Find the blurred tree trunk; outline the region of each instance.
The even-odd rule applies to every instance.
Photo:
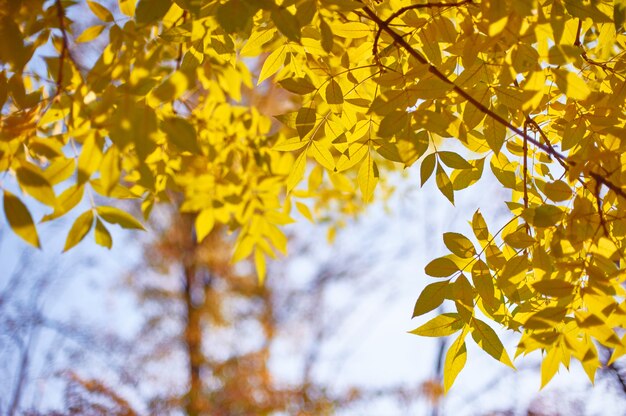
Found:
[[[195,258],[195,254],[197,247],[193,225],[193,217],[184,214],[180,219],[181,234],[184,238],[181,254],[184,263],[183,278],[183,292],[185,320],[183,335],[188,361],[188,376],[189,386],[185,406],[186,413],[191,416],[196,416],[210,413],[209,405],[203,397],[203,388],[201,376],[201,369],[204,361],[202,347],[203,334],[202,327],[202,312],[194,300],[194,290],[197,286],[197,270]]]

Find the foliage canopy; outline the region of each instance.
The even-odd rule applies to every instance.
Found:
[[[93,230],[97,244],[110,247],[112,242],[107,223],[142,229],[140,221],[104,200],[137,199],[146,218],[156,202],[180,201],[180,211],[195,214],[195,234],[200,241],[219,223],[238,233],[234,261],[253,256],[260,279],[264,278],[266,257],[286,252],[287,239],[280,227],[292,221],[292,206],[311,221],[356,214],[377,195],[387,173],[418,164],[422,184],[431,179],[452,204],[457,191],[473,186],[482,176],[486,166],[509,193],[510,220],[500,231],[491,231],[479,211],[471,218],[472,237],[450,232],[442,236],[450,253],[429,263],[425,273],[439,280],[427,286],[415,305],[414,316],[423,315],[449,300],[455,310],[438,316],[412,331],[421,336],[457,335],[445,358],[445,389],[449,388],[465,363],[467,335],[496,360],[514,366],[487,319],[521,334],[517,354],[543,350],[542,386],[551,379],[562,363],[567,368],[572,357],[580,361],[591,380],[600,364],[596,343],[613,350],[612,361],[626,353],[626,308],[623,267],[626,232],[625,149],[626,0],[497,0],[417,3],[404,0],[121,0],[114,5],[93,1],[2,0],[1,4],[0,95],[0,165],[5,215],[11,228],[28,243],[40,245],[34,220],[23,200],[27,195],[52,210],[41,221],[58,219],[87,199],[92,206],[74,221],[64,247],[67,251]],[[89,8],[94,23],[80,28],[67,17]],[[93,45],[98,55],[91,66],[77,58],[82,44]]]

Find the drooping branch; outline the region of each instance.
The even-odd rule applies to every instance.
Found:
[[[382,20],[373,10],[360,0],[365,5],[362,9],[371,20],[376,23],[380,31],[386,32],[394,41],[394,43],[398,45],[419,62],[427,67],[429,72],[438,79],[450,85],[451,90],[455,92],[471,104],[475,106],[479,111],[505,127],[527,142],[538,148],[550,156],[555,158],[566,170],[577,165],[575,161],[570,160],[564,155],[557,151],[549,142],[543,143],[526,134],[523,130],[513,124],[483,104],[449,78],[443,73],[418,51],[409,44],[407,40],[391,28],[390,21]],[[623,189],[597,173],[589,172],[589,175],[597,181],[620,196],[626,199],[626,193]],[[423,5],[433,7],[442,7],[442,3]],[[470,0],[466,4],[473,4]],[[455,5],[450,3],[451,6]]]

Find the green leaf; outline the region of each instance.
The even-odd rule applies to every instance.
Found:
[[[128,213],[118,208],[109,206],[100,206],[96,209],[99,216],[105,221],[112,224],[117,224],[127,229],[133,229],[146,230],[141,223]]]
[[[425,268],[425,273],[430,276],[435,277],[446,277],[450,276],[460,270],[459,269],[455,262],[446,257],[441,257],[431,261]]]
[[[450,335],[464,327],[464,323],[458,313],[445,313],[432,319],[425,324],[409,332],[420,336],[439,337]]]
[[[446,357],[444,362],[443,379],[444,393],[449,391],[458,375],[465,366],[467,359],[467,350],[464,340],[468,331],[464,330],[459,336],[450,346],[446,354]]]
[[[111,22],[114,20],[113,16],[109,10],[105,7],[98,3],[93,1],[87,0],[87,3],[92,12],[101,20],[105,22]]]
[[[79,216],[74,222],[67,236],[64,247],[63,252],[67,251],[82,241],[91,229],[93,225],[93,218],[94,220],[93,210],[89,209]]]
[[[21,201],[21,200],[11,193],[5,190],[3,196],[4,211],[9,225],[14,232],[26,242],[40,249],[40,243],[36,228],[31,215],[26,206]]]
[[[515,368],[501,342],[493,329],[484,322],[476,318],[473,317],[471,327],[471,335],[475,342],[486,352],[497,360],[514,369]]]
[[[449,287],[449,282],[446,281],[432,283],[426,286],[419,296],[415,304],[412,317],[417,317],[433,310],[440,306],[444,300]]]
[[[100,218],[96,219],[95,236],[95,240],[98,245],[111,249],[112,247],[112,238],[109,231],[102,222],[101,223]]]
[[[472,242],[466,237],[458,233],[448,232],[443,235],[444,243],[449,250],[454,254],[462,258],[469,258],[475,255],[476,251]]]

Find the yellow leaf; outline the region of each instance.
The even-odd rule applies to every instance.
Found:
[[[306,204],[300,202],[296,202],[296,207],[301,214],[311,222],[313,223],[314,219],[312,214],[309,208]]]
[[[443,380],[444,392],[448,392],[453,384],[458,375],[465,366],[467,358],[467,354],[466,345],[464,341],[467,331],[464,329],[457,339],[451,344],[446,354],[443,372]]]
[[[472,281],[484,305],[488,307],[495,307],[495,302],[494,294],[495,292],[493,277],[487,265],[481,260],[477,260],[474,264],[471,271]]]
[[[416,302],[412,317],[420,316],[440,306],[444,300],[449,288],[449,281],[444,281],[442,282],[437,282],[430,284],[424,288]]]
[[[489,232],[485,221],[481,213],[477,210],[474,215],[472,221],[472,228],[476,237],[479,241],[484,242],[489,240]]]
[[[459,269],[456,263],[450,259],[446,257],[441,257],[431,261],[425,268],[425,273],[430,276],[435,277],[446,277],[450,276],[460,270]]]
[[[168,117],[162,122],[161,127],[166,134],[169,143],[173,144],[175,146],[181,151],[186,151],[195,154],[200,154],[200,149],[198,143],[196,129],[190,122],[183,118],[179,117]]]
[[[201,211],[197,216],[195,222],[195,228],[196,238],[198,242],[202,242],[206,236],[210,233],[214,226],[215,222],[215,218],[214,213],[212,208],[208,208]]]
[[[3,202],[5,215],[12,230],[26,242],[40,249],[40,243],[36,228],[30,213],[25,205],[16,196],[5,190],[3,196]]]
[[[100,220],[101,219],[96,219],[95,236],[95,240],[98,245],[111,249],[112,247],[112,238],[109,231],[105,226]]]
[[[146,230],[141,223],[128,213],[118,208],[109,206],[100,206],[96,209],[99,216],[105,221],[112,224],[117,224],[127,229],[133,229]]]
[[[301,29],[300,24],[295,16],[284,7],[278,7],[271,10],[271,17],[278,30],[289,39],[296,42],[300,40],[301,33]]]
[[[461,234],[457,233],[450,232],[444,233],[443,237],[444,243],[449,250],[454,254],[462,258],[468,258],[474,256],[476,253],[473,243],[467,238]]]
[[[357,179],[364,202],[370,202],[373,198],[374,192],[378,181],[379,175],[378,168],[371,155],[369,153],[365,160],[360,166]]]
[[[558,346],[554,346],[548,350],[546,355],[543,359],[541,366],[541,388],[545,387],[558,371],[560,365],[562,353],[562,349]]]
[[[565,182],[561,180],[546,183],[544,187],[543,192],[547,197],[553,201],[557,202],[569,200],[572,196],[573,191],[571,187]]]
[[[287,183],[286,181],[287,189],[287,193],[294,189],[304,176],[306,165],[306,150],[298,156],[293,165],[287,178]]]
[[[127,16],[132,17],[134,16],[135,12],[136,0],[118,0],[119,5],[121,12]]]
[[[78,171],[77,180],[78,184],[82,184],[89,180],[92,174],[99,169],[103,156],[102,151],[95,134],[90,134],[85,139],[78,160]]]
[[[244,46],[240,51],[240,55],[244,57],[255,57],[259,55],[262,51],[262,46],[270,41],[274,36],[276,32],[276,28],[270,28],[253,32],[246,42]]]
[[[505,139],[506,133],[506,128],[502,125],[494,120],[490,117],[487,117],[483,125],[483,134],[486,141],[490,149],[494,151],[496,155],[500,152]]]
[[[575,287],[572,283],[556,278],[558,279],[549,279],[537,281],[532,284],[533,288],[543,295],[555,297],[565,297],[571,295],[575,288]]]
[[[335,171],[335,162],[333,157],[328,147],[324,143],[318,142],[312,142],[309,148],[309,155],[313,157],[321,165],[325,168],[330,171]]]
[[[452,183],[450,179],[445,171],[441,166],[442,165],[437,164],[436,173],[436,183],[439,189],[446,198],[454,205],[454,192],[453,188]]]
[[[420,173],[421,187],[425,184],[430,177],[434,171],[436,163],[436,153],[431,153],[424,158],[420,166]]]
[[[409,332],[420,336],[439,337],[450,335],[464,327],[464,323],[460,316],[456,313],[444,313],[432,319],[423,325]]]
[[[24,191],[40,202],[51,207],[55,207],[57,203],[53,188],[37,167],[27,162],[23,162],[22,166],[18,167],[15,171],[19,184]]]
[[[248,234],[242,235],[238,239],[235,248],[232,260],[233,264],[247,257],[251,254],[254,247],[255,240]]]
[[[93,225],[93,211],[89,209],[79,216],[74,222],[68,234],[66,239],[65,244],[63,251],[67,251],[82,241],[91,229]]]
[[[100,166],[100,178],[103,189],[106,195],[110,195],[112,191],[119,182],[121,177],[120,164],[120,154],[117,146],[111,146],[105,153]]]
[[[101,20],[105,22],[111,22],[114,20],[113,16],[109,10],[105,7],[98,3],[93,1],[87,0],[87,3],[92,12]]]
[[[257,273],[259,285],[263,285],[266,275],[266,261],[264,253],[258,248],[255,249],[254,257],[255,265]]]
[[[475,342],[486,352],[497,360],[514,369],[515,368],[501,342],[492,328],[484,322],[476,318],[472,318],[471,335]]]
[[[53,213],[45,215],[40,222],[46,222],[57,218],[62,216],[68,212],[78,204],[82,200],[84,192],[84,186],[80,185],[75,185],[68,188],[60,194],[57,200],[57,205],[55,208]]]
[[[76,38],[76,42],[88,42],[93,40],[99,36],[101,34],[105,27],[104,25],[96,25],[88,28],[84,31],[81,34],[81,35]]]
[[[337,113],[341,113],[342,107],[344,100],[343,93],[341,88],[339,84],[332,78],[328,83],[325,90],[326,102],[330,105],[333,112]]]
[[[296,136],[288,139],[284,139],[277,142],[272,148],[272,150],[288,152],[292,152],[300,149],[307,145],[310,142],[306,140],[301,140],[301,138]]]
[[[331,29],[333,34],[341,37],[348,38],[357,38],[366,37],[372,34],[372,28],[364,23],[360,22],[349,22],[336,24],[331,25]]]
[[[261,69],[257,83],[258,86],[265,80],[276,73],[283,65],[287,56],[287,46],[283,46],[273,51],[266,59]]]
[[[563,93],[569,98],[576,100],[583,100],[587,98],[591,92],[591,91],[584,79],[578,75],[578,74],[561,69],[554,69],[551,71],[555,74],[557,85],[561,91]]]

